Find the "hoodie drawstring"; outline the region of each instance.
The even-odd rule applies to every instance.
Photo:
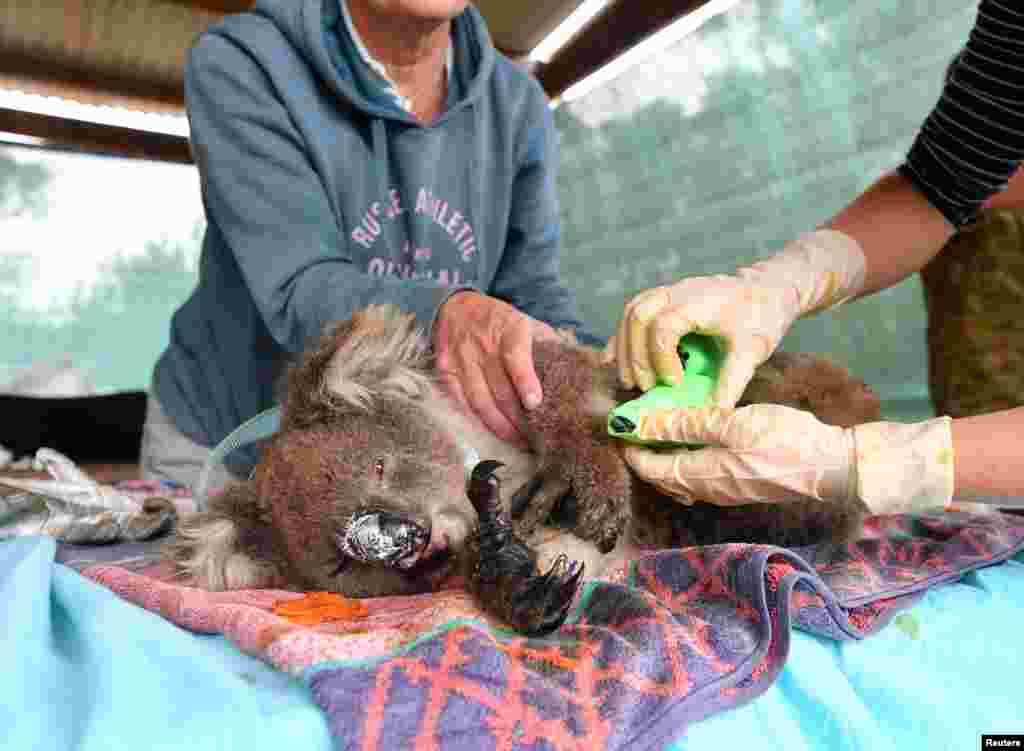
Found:
[[[486,279],[484,279],[485,257],[483,238],[479,233],[484,229],[477,222],[478,217],[482,216],[482,203],[485,192],[482,162],[484,155],[478,152],[484,139],[474,139],[467,155],[466,176],[466,186],[468,191],[466,208],[467,212],[466,221],[476,234],[475,241],[475,273],[464,281],[485,292]],[[475,102],[471,102],[468,115],[473,121],[470,132],[480,133],[482,117]]]
[[[390,202],[389,190],[390,168],[389,158],[390,158],[387,142],[386,124],[381,117],[373,117],[371,129],[372,135],[372,157],[376,172],[378,192],[382,202]]]

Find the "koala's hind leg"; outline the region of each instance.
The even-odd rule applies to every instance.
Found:
[[[171,563],[179,577],[187,584],[212,591],[270,587],[280,585],[279,571],[272,561],[269,541],[265,541],[261,552],[261,538],[266,537],[269,521],[261,518],[259,500],[250,483],[232,483],[222,494],[212,499],[210,510],[189,516],[180,522],[174,536],[163,548],[164,558]]]
[[[526,543],[515,534],[511,520],[501,500],[499,481],[494,471],[501,463],[485,460],[474,468],[466,493],[479,517],[479,532],[471,544],[467,559],[470,563],[467,573],[468,586],[483,608],[525,635],[543,635],[559,627],[566,619],[584,574],[585,564],[569,558],[565,550],[540,555],[533,545]]]

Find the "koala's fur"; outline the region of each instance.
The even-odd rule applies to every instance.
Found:
[[[500,460],[503,502],[508,508],[513,491],[543,481],[514,523],[516,533],[536,555],[541,572],[561,553],[585,563],[589,573],[598,574],[613,548],[654,548],[733,541],[802,545],[825,539],[844,541],[857,531],[867,509],[855,503],[809,503],[761,504],[727,508],[698,503],[688,507],[666,498],[631,474],[621,455],[621,445],[606,434],[606,417],[613,405],[638,394],[620,391],[613,367],[602,363],[601,353],[570,341],[534,343],[535,364],[544,389],[544,403],[526,416],[530,452],[501,441],[475,421],[465,418],[445,395],[433,369],[428,338],[416,328],[412,317],[388,306],[371,306],[330,330],[286,375],[281,431],[269,441],[251,479],[235,483],[211,502],[210,510],[183,522],[167,552],[181,574],[199,586],[215,590],[271,586],[336,592],[357,598],[433,591],[449,574],[467,571],[478,519],[466,495],[466,450],[471,447],[481,459]],[[740,402],[777,402],[812,411],[825,421],[846,426],[878,419],[878,397],[844,370],[814,356],[777,354],[760,368]],[[383,509],[417,521],[429,530],[429,544],[414,567],[407,569],[355,562],[341,554],[336,538],[353,517],[369,509]],[[477,593],[487,607],[488,593]]]

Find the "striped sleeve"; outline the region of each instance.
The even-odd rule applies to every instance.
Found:
[[[981,0],[975,25],[964,48],[949,68],[945,85],[938,102],[922,126],[900,170],[955,227],[959,228],[973,220],[984,202],[1004,187],[1024,157],[1024,6],[1016,0]]]

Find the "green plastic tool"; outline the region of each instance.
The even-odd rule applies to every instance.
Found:
[[[614,437],[653,448],[701,448],[702,445],[657,441],[645,441],[638,438],[635,433],[642,415],[654,412],[689,407],[697,407],[711,404],[712,395],[717,384],[720,370],[724,359],[724,352],[712,336],[692,333],[681,338],[678,349],[684,372],[683,381],[678,387],[659,383],[637,398],[620,404],[608,414],[608,433]]]

